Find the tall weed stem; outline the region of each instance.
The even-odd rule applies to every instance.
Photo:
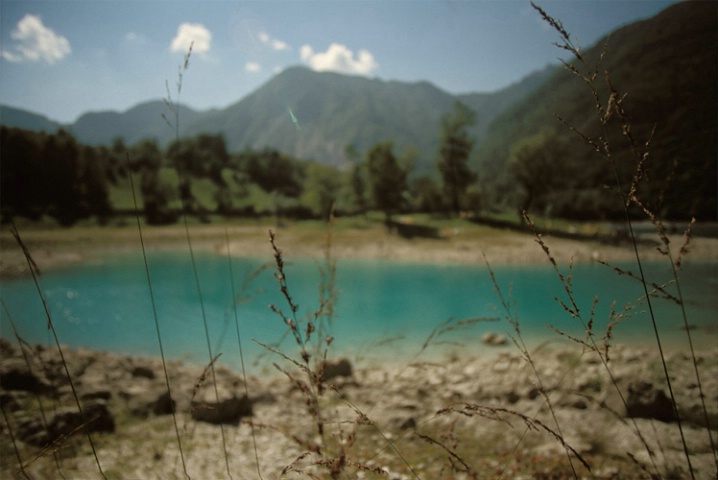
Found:
[[[165,357],[162,339],[157,312],[155,299],[149,267],[141,224],[137,199],[133,176],[128,154],[127,158],[129,177],[133,200],[135,211],[135,215],[140,243],[141,247],[149,294],[158,343],[162,364],[164,377],[170,405],[172,406],[171,411],[179,452],[184,474],[189,479],[190,477],[188,473],[175,409]]]
[[[611,82],[610,74],[606,71],[604,75],[610,94],[605,107],[597,86],[598,66],[591,68],[577,46],[572,41],[568,33],[561,24],[533,2],[532,6],[541,16],[560,36],[561,42],[554,45],[569,52],[578,62],[579,67],[564,61],[567,70],[585,83],[594,99],[598,121],[602,131],[602,138],[594,139],[570,125],[559,117],[559,119],[591,146],[609,165],[614,176],[616,188],[619,193],[633,252],[647,304],[653,332],[659,352],[660,361],[679,430],[684,453],[691,478],[695,479],[694,472],[668,369],[660,333],[657,324],[654,309],[638,247],[638,241],[628,207],[637,199],[638,184],[645,177],[645,164],[649,157],[649,148],[653,134],[642,145],[632,134],[630,121],[623,107],[625,96],[620,94]],[[610,120],[615,117],[620,121],[623,134],[629,143],[630,149],[636,160],[636,171],[628,192],[625,191],[612,151],[610,138],[606,127]],[[645,209],[650,218],[655,218],[651,212]],[[664,234],[660,237],[667,239]]]
[[[88,420],[83,409],[75,386],[67,364],[61,344],[52,320],[52,317],[38,279],[39,271],[28,249],[24,243],[13,221],[11,219],[11,232],[23,252],[37,292],[41,300],[47,321],[47,328],[51,333],[60,357],[63,368],[82,422],[83,427],[88,425]],[[100,474],[105,479],[107,479],[100,463],[92,436],[88,428],[84,428],[96,464]]]

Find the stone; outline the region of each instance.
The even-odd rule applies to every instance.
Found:
[[[112,397],[112,393],[109,389],[101,387],[96,387],[95,389],[87,390],[80,395],[81,399],[85,401],[98,400],[108,400]]]
[[[155,378],[155,374],[152,368],[142,365],[137,365],[132,369],[131,373],[133,377],[137,377],[146,378],[151,380]]]
[[[151,415],[161,415],[170,414],[176,410],[176,403],[174,399],[170,400],[170,396],[166,389],[161,388],[159,385],[150,385],[143,389],[131,390],[125,390],[122,392],[127,401],[127,408],[130,414],[136,417],[142,418],[146,418]]]
[[[83,415],[75,408],[68,407],[59,410],[48,419],[47,429],[43,424],[41,418],[37,416],[27,417],[19,419],[18,437],[28,443],[38,446],[45,446],[57,440],[63,436],[77,434],[84,431],[83,426],[91,432],[115,432],[115,420],[106,403],[101,401],[97,401],[83,406]]]
[[[152,413],[155,415],[161,415],[172,414],[175,410],[176,406],[176,402],[171,397],[169,393],[165,391],[155,400],[152,409]]]
[[[628,385],[628,393],[626,403],[627,416],[635,418],[649,418],[667,422],[675,420],[675,414],[672,403],[663,390],[655,388],[652,383],[644,381],[635,381]]]
[[[351,377],[353,373],[352,365],[348,359],[344,358],[337,360],[328,360],[324,363],[323,380],[329,380],[339,377]]]
[[[15,390],[27,391],[34,393],[48,393],[52,391],[52,386],[43,375],[30,369],[24,359],[19,357],[10,358],[4,359],[0,365],[0,384],[4,390],[10,391]]]
[[[486,332],[481,338],[482,342],[487,345],[492,346],[501,346],[507,344],[507,339],[505,335],[494,332]]]
[[[114,432],[115,428],[115,423],[114,418],[105,402],[101,401],[97,401],[83,406],[83,415],[76,409],[70,408],[58,411],[49,422],[48,428],[53,436],[53,440],[61,435],[67,435],[83,426],[83,420],[86,422],[85,427],[91,432]]]
[[[17,347],[8,340],[4,338],[0,338],[0,357],[5,358],[13,357],[16,355]]]
[[[215,395],[214,387],[211,385],[204,387],[191,403],[191,416],[195,420],[213,424],[229,424],[238,425],[241,417],[252,415],[252,403],[246,395],[241,396],[231,389],[219,386],[217,390],[218,395]]]

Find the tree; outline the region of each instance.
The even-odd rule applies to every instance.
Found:
[[[62,226],[70,226],[85,215],[81,207],[82,194],[79,180],[80,172],[79,146],[74,138],[64,130],[60,130],[56,135],[49,136],[42,147],[42,157],[46,166],[43,172],[42,179],[43,190],[48,202],[49,212]]]
[[[522,211],[528,211],[535,203],[542,207],[548,207],[544,203],[547,194],[559,186],[564,185],[563,179],[568,175],[564,167],[569,164],[565,160],[568,153],[568,148],[566,144],[556,133],[547,130],[521,139],[510,151],[509,170],[516,181],[523,189],[523,197],[520,202],[519,213],[523,221]]]
[[[288,197],[298,198],[301,194],[305,173],[302,165],[297,161],[273,149],[266,149],[260,152],[250,151],[242,153],[240,163],[243,170],[249,175],[250,179],[266,192],[279,194]]]
[[[365,215],[368,208],[368,204],[366,196],[366,184],[364,170],[361,165],[354,165],[350,175],[351,190],[353,197],[354,207],[358,213]]]
[[[366,161],[371,192],[374,206],[384,212],[387,224],[390,224],[392,215],[401,209],[407,187],[407,172],[399,164],[393,153],[393,143],[389,141],[374,145],[367,153]]]
[[[364,215],[368,208],[368,202],[366,196],[366,174],[362,165],[359,151],[352,145],[347,145],[345,149],[345,155],[352,162],[352,167],[349,180],[351,188],[351,193],[353,200],[353,207],[355,211]]]
[[[303,203],[311,210],[313,214],[325,219],[329,220],[333,205],[336,203],[340,186],[340,180],[339,173],[336,169],[313,162],[308,165],[307,172],[307,176],[302,197]]]
[[[169,204],[172,197],[172,188],[167,182],[163,182],[160,172],[162,164],[162,153],[154,140],[145,140],[132,147],[131,157],[134,168],[139,168],[140,174],[140,190],[142,195],[144,212],[147,223],[151,225],[157,225],[174,223],[178,217],[170,209]]]
[[[475,141],[469,136],[468,129],[475,124],[475,113],[462,103],[457,101],[451,113],[442,118],[441,127],[438,167],[443,181],[443,189],[453,213],[458,215],[464,205],[467,187],[476,181],[477,175],[469,168],[468,163]]]
[[[95,147],[87,146],[83,146],[81,150],[80,163],[80,169],[78,181],[81,191],[82,210],[89,215],[95,215],[101,224],[106,224],[112,209],[109,198],[109,193],[107,169],[103,164],[106,160],[99,156],[98,151]]]
[[[410,191],[413,209],[420,212],[437,212],[441,210],[443,206],[441,191],[435,180],[428,176],[424,175],[416,178],[411,182]]]
[[[24,216],[37,221],[42,215],[46,207],[44,187],[40,182],[44,174],[41,150],[44,142],[45,134],[35,133],[8,127],[1,127],[0,149],[2,156],[0,163],[0,205],[3,221],[15,215]]]
[[[141,173],[141,191],[143,199],[145,217],[148,225],[158,225],[174,223],[177,219],[177,215],[169,209],[169,203],[172,193],[172,188],[167,184],[162,182],[160,177],[159,170],[145,167]]]

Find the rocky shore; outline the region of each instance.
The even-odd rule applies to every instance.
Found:
[[[0,432],[1,478],[23,478],[19,458],[29,478],[100,478],[98,460],[107,478],[185,478],[184,468],[193,479],[246,478],[286,478],[332,478],[332,471],[342,472],[337,478],[417,478],[572,478],[564,441],[580,478],[648,478],[656,471],[662,478],[687,478],[689,473],[678,424],[657,354],[652,350],[616,346],[607,362],[617,390],[598,354],[570,347],[545,347],[531,353],[531,364],[510,344],[484,347],[493,353],[397,365],[370,361],[353,364],[345,359],[328,360],[311,373],[300,370],[301,357],[276,355],[277,373],[246,377],[218,362],[213,369],[169,361],[165,374],[161,359],[133,357],[85,349],[63,348],[64,364],[56,347],[24,346],[0,340],[0,399],[5,417]],[[696,478],[713,478],[716,472],[716,453],[710,443],[718,440],[718,350],[699,351],[697,361],[708,413],[706,425],[692,359],[684,352],[672,352],[667,359],[681,425]],[[80,415],[67,376],[68,371],[84,413]],[[92,453],[85,432],[92,438],[97,458]]]

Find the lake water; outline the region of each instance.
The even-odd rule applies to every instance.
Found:
[[[338,301],[330,332],[335,338],[333,352],[364,358],[413,357],[434,328],[451,318],[501,317],[499,321],[474,324],[470,329],[453,331],[435,338],[436,344],[424,353],[429,354],[443,348],[463,348],[477,354],[488,349],[479,338],[488,331],[509,333],[513,330],[494,307],[500,304],[486,267],[353,260],[337,262]],[[61,343],[140,355],[158,356],[158,340],[142,256],[123,254],[103,263],[73,266],[45,273],[39,279]],[[239,359],[234,310],[235,298],[246,363],[259,359],[259,366],[273,360],[253,339],[266,343],[278,342],[287,331],[282,319],[268,308],[272,303],[289,315],[289,307],[280,293],[273,266],[261,271],[242,294],[232,294],[227,257],[202,252],[196,256],[200,285],[213,353],[222,353],[221,361],[237,368]],[[164,349],[167,357],[202,364],[209,360],[201,308],[188,253],[149,252],[149,266]],[[549,324],[574,335],[584,337],[579,322],[568,315],[553,297],[566,298],[559,281],[549,265],[499,267],[493,268],[504,296],[512,295],[524,337],[532,344],[558,336],[545,327]],[[588,264],[575,267],[573,276],[574,292],[582,312],[588,319],[593,299],[598,294],[595,330],[602,336],[613,301],[618,310],[642,296],[642,288],[637,282],[617,275],[604,265]],[[695,326],[694,341],[699,347],[715,346],[718,314],[718,264],[688,264],[681,274],[681,286],[686,299],[689,323]],[[15,323],[21,336],[30,343],[47,343],[53,339],[46,328],[47,320],[31,277],[2,281],[0,294],[6,307],[0,313],[0,334],[14,342],[9,315]],[[289,291],[298,308],[298,318],[313,314],[319,306],[319,263],[306,259],[288,263],[285,269]],[[614,329],[616,342],[655,344],[645,304],[640,302],[629,317]],[[654,302],[659,324],[667,343],[678,348],[686,347],[679,307],[662,299]],[[233,258],[234,290],[238,291],[262,261]],[[651,281],[662,283],[668,280],[671,266],[650,263],[647,268]],[[294,355],[296,344],[291,336],[283,337],[281,350]]]

